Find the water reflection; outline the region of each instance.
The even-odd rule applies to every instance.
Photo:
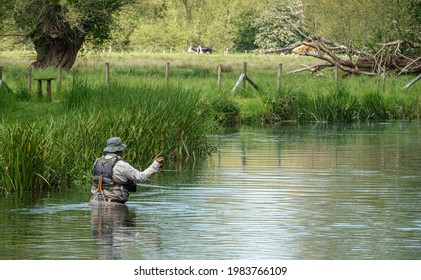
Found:
[[[122,205],[114,207],[110,206],[90,206],[91,212],[92,233],[100,255],[107,259],[121,259],[121,249],[125,242],[129,242],[133,239],[134,233],[133,227],[135,226],[133,220],[129,215],[128,206]]]
[[[128,259],[133,258],[146,247],[153,247],[155,251],[159,251],[161,245],[159,231],[153,228],[140,225],[136,225],[136,216],[135,212],[129,210],[128,205],[114,205],[110,206],[104,205],[98,205],[94,206],[90,206],[91,210],[91,214],[92,234],[97,251],[97,255],[104,259]],[[147,246],[142,242],[148,242]]]

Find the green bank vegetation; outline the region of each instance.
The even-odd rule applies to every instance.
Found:
[[[308,73],[286,74],[302,64],[312,64],[311,58],[271,55],[242,55],[144,54],[125,53],[102,56],[82,57],[71,71],[64,71],[61,88],[57,89],[57,82],[53,81],[53,99],[50,103],[45,96],[37,98],[35,83],[28,89],[28,72],[25,59],[17,59],[11,54],[3,53],[1,58],[3,69],[3,82],[0,88],[0,144],[2,148],[0,155],[0,186],[2,194],[13,193],[38,192],[46,187],[67,187],[71,185],[89,185],[93,160],[102,153],[107,138],[118,135],[130,146],[124,158],[136,165],[144,167],[160,154],[175,162],[190,161],[211,153],[214,146],[211,137],[222,126],[232,124],[281,124],[285,122],[351,122],[381,120],[414,120],[420,118],[421,108],[420,104],[421,92],[419,83],[404,91],[402,87],[414,77],[387,76],[384,92],[380,78],[360,77],[341,77],[337,88],[332,70],[325,70],[322,77]],[[260,87],[256,91],[251,85],[241,86],[233,93],[232,89],[240,76],[244,60],[248,62],[248,76]],[[33,77],[57,77],[56,69],[43,69],[33,71]],[[280,62],[283,66],[283,73],[279,92],[277,88],[277,73]],[[217,87],[217,64],[222,65],[221,89]],[[109,62],[110,68],[109,86],[105,82],[105,62]],[[165,78],[166,62],[170,62],[170,76],[168,85]]]

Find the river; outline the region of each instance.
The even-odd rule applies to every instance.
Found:
[[[283,124],[278,127],[262,128],[244,126],[237,129],[229,129],[214,138],[218,148],[209,158],[190,166],[166,164],[158,174],[131,196],[127,206],[110,209],[89,208],[87,204],[90,186],[53,191],[38,199],[6,197],[0,200],[0,259],[22,260],[43,259],[89,260],[106,259],[142,259],[165,260],[205,259],[209,260],[238,259],[342,260],[355,259],[421,259],[421,121],[356,124]]]

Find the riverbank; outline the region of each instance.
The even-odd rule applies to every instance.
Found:
[[[180,53],[155,54],[147,53],[103,53],[101,54],[87,54],[80,56],[72,71],[62,73],[60,87],[57,80],[53,81],[53,101],[60,102],[62,98],[59,87],[62,92],[72,86],[75,76],[84,80],[89,88],[101,88],[107,85],[123,85],[136,88],[146,86],[193,90],[205,98],[211,100],[217,112],[216,118],[223,123],[238,123],[257,124],[287,121],[308,122],[335,122],[350,121],[419,119],[421,115],[421,84],[417,84],[408,89],[402,87],[413,79],[414,75],[404,76],[390,75],[383,81],[382,77],[344,77],[341,72],[336,83],[334,69],[329,69],[313,74],[307,72],[288,74],[294,70],[320,62],[312,57],[299,56],[244,54],[216,55],[203,55]],[[32,90],[28,91],[29,80],[27,67],[35,53],[4,53],[0,54],[0,64],[3,64],[3,80],[18,94],[27,98],[36,96],[36,85],[32,80]],[[32,78],[47,77],[58,78],[57,70],[52,69],[43,69],[32,72]],[[233,90],[243,71],[246,62],[247,76],[257,85],[258,91],[249,83],[240,83],[238,88]],[[283,69],[280,73],[280,63]]]
[[[414,77],[388,76],[383,89],[381,78],[357,77],[341,77],[337,86],[332,70],[326,70],[319,76],[307,73],[287,74],[302,65],[315,63],[311,58],[273,55],[228,55],[156,54],[112,54],[80,57],[72,71],[63,71],[59,83],[57,70],[53,69],[33,70],[29,79],[27,67],[31,58],[31,53],[21,57],[2,53],[0,63],[3,67],[0,100],[0,144],[4,148],[1,157],[0,183],[3,193],[32,191],[37,192],[48,186],[64,186],[89,183],[92,161],[101,154],[106,139],[118,135],[131,147],[125,158],[137,166],[146,166],[157,155],[162,154],[172,161],[192,161],[211,152],[214,146],[210,137],[220,126],[232,124],[270,124],[286,122],[355,122],[377,120],[393,120],[420,119],[421,111],[420,101],[421,95],[420,84],[403,91],[403,86]],[[52,101],[47,98],[45,92],[39,98],[33,78],[54,78],[52,85]],[[251,84],[241,85],[233,91],[247,61],[247,76],[258,86],[257,91]],[[282,63],[282,76],[277,74]]]

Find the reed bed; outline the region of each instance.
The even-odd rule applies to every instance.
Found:
[[[111,87],[99,86],[89,87],[86,80],[77,77],[70,87],[63,91],[60,102],[50,106],[56,106],[55,110],[45,114],[41,120],[33,120],[15,121],[13,125],[3,120],[0,143],[4,149],[0,155],[1,171],[0,185],[3,193],[21,193],[27,191],[41,190],[46,186],[65,187],[82,184],[87,186],[91,181],[91,171],[94,160],[102,154],[108,138],[119,135],[128,146],[124,158],[138,168],[147,167],[156,156],[163,155],[170,161],[194,160],[210,153],[213,148],[212,139],[209,134],[216,129],[211,106],[197,92],[171,87],[156,87],[144,86],[136,88],[117,83]]]
[[[47,159],[49,155],[50,145],[49,138],[43,128],[39,128],[33,123],[22,126],[21,124],[15,123],[5,129],[3,126],[0,134],[0,142],[2,146],[2,153],[0,159],[0,184],[2,193],[9,193],[13,192],[20,193],[29,190],[33,192],[39,192],[42,185],[48,183],[46,179],[46,171],[48,170]]]

